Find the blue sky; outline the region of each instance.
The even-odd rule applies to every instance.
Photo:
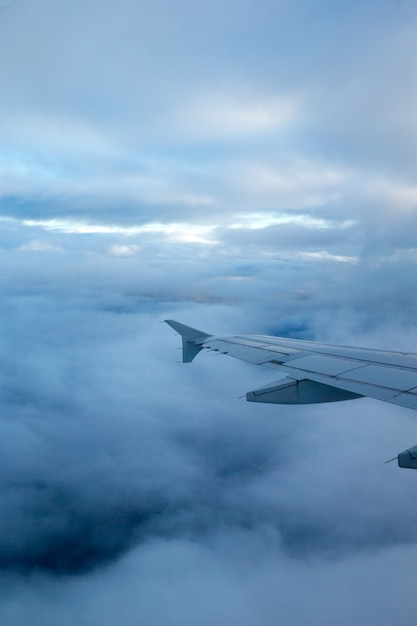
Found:
[[[337,405],[306,407],[252,406],[237,397],[270,381],[269,371],[204,354],[190,366],[177,365],[179,341],[159,320],[171,317],[215,334],[265,333],[417,352],[417,181],[415,167],[417,156],[417,4],[411,0],[332,2],[325,0],[136,1],[18,0],[1,4],[0,17],[0,336],[2,363],[0,370],[0,621],[4,626],[93,624],[223,626],[327,625],[409,624],[416,612],[416,477],[382,462],[417,442],[414,412],[366,399]]]

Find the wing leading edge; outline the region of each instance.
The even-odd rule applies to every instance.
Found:
[[[258,335],[237,335],[226,337],[216,337],[172,320],[165,320],[182,338],[183,362],[191,362],[199,352],[205,349],[230,356],[251,363],[268,367],[285,373],[286,377],[247,393],[246,400],[253,402],[288,404],[303,404],[344,401],[365,396],[417,410],[417,354],[394,352],[332,345],[300,340]],[[417,469],[417,445],[398,455],[398,464],[402,467]]]

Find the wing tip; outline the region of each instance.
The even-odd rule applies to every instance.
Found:
[[[201,343],[213,336],[209,334],[171,319],[163,321],[166,323],[182,336],[183,363],[191,363],[197,355],[202,349]]]

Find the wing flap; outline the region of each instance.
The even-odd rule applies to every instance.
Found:
[[[296,380],[287,377],[279,381],[270,384],[246,394],[247,401],[251,402],[255,402],[279,404],[307,404],[335,402],[354,399],[361,397],[361,395],[320,383],[308,379]]]
[[[283,371],[290,377],[297,380],[302,380],[307,379],[325,385],[333,387],[362,396],[366,396],[385,401],[399,393],[396,389],[388,389],[376,386],[349,380],[340,376],[330,376],[312,372],[306,371],[286,365],[275,366],[279,371]]]

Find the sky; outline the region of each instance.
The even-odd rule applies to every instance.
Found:
[[[205,353],[190,364],[180,364],[180,339],[161,320],[175,319],[213,334],[272,334],[341,344],[417,352],[417,3],[413,0],[335,0],[213,0],[209,3],[186,0],[72,0],[5,0],[0,3],[0,493],[0,623],[4,626],[167,626],[363,626],[413,623],[417,608],[417,474],[383,462],[417,443],[417,423],[412,410],[367,399],[327,405],[289,406],[249,404],[240,396],[273,380],[270,370]]]

